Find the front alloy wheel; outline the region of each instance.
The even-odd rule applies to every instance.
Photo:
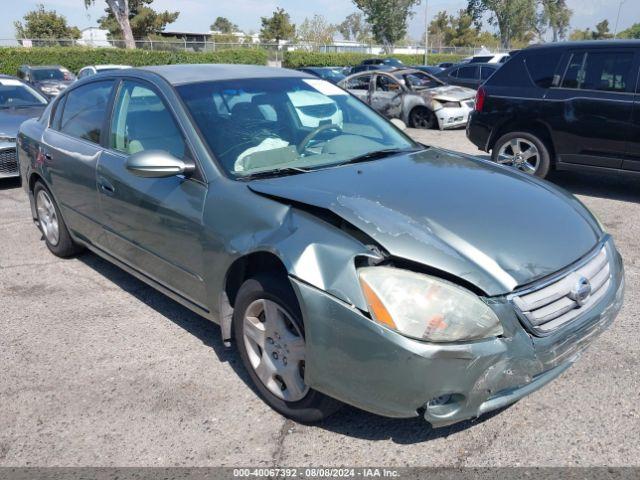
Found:
[[[303,399],[309,389],[304,380],[305,354],[305,343],[302,334],[287,312],[276,303],[270,300],[260,299],[251,303],[247,309],[244,318],[244,342],[251,366],[260,380],[269,391],[277,397],[289,402],[295,402]]]
[[[242,284],[235,298],[233,318],[233,332],[241,359],[258,393],[270,407],[287,417],[300,422],[313,422],[321,420],[332,414],[341,407],[341,403],[309,387],[305,380],[305,367],[307,347],[301,311],[295,294],[285,273],[262,272],[248,279]]]

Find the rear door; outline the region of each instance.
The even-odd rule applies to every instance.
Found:
[[[104,229],[99,246],[112,255],[198,307],[206,310],[203,276],[202,241],[203,237],[202,216],[207,189],[200,170],[190,177],[179,175],[166,178],[143,178],[135,175],[126,169],[127,158],[136,153],[155,150],[169,153],[177,158],[192,161],[191,151],[168,103],[153,86],[145,82],[127,79],[121,82],[114,97],[112,118],[109,123],[109,134],[105,144],[105,150],[98,163],[97,174],[102,222]]]
[[[634,92],[637,76],[633,72],[636,56],[632,48],[588,48],[570,50],[565,54],[563,74],[561,79],[556,80],[556,86],[550,88],[546,96],[546,102],[553,102],[552,109],[555,114],[547,116],[557,155],[561,163],[586,166],[621,168],[632,131],[632,124]]]
[[[628,155],[623,162],[623,168],[627,170],[636,171],[640,171],[640,72],[640,59],[636,58],[636,63],[633,72],[636,77],[636,89],[634,99],[634,106],[630,137],[628,142],[627,151]],[[638,58],[640,55],[636,54]]]
[[[113,80],[103,80],[85,84],[66,93],[57,104],[51,125],[44,132],[41,150],[54,194],[68,226],[77,233],[93,242],[101,230],[97,222],[99,217],[96,187],[96,166],[102,152],[101,141],[104,132],[108,107],[114,84]]]
[[[377,73],[374,78],[373,87],[371,91],[371,107],[388,118],[401,118],[402,112],[402,100],[405,89],[396,78],[390,75]]]

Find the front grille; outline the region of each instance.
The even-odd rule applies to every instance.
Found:
[[[528,290],[523,293],[514,295],[511,300],[527,321],[529,327],[536,333],[547,334],[568,323],[590,310],[606,293],[610,285],[611,280],[610,265],[607,248],[603,247],[598,253],[581,266],[559,279],[538,289]],[[586,296],[583,288],[581,292],[580,286],[590,285],[590,294]]]
[[[0,175],[19,175],[16,147],[0,150]]]

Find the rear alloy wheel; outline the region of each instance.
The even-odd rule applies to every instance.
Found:
[[[530,175],[534,175],[543,178],[547,175],[550,167],[550,158],[548,150],[544,142],[535,136],[526,132],[514,132],[503,136],[497,141],[492,152],[492,160],[499,164],[511,167]]]
[[[416,107],[411,111],[410,116],[410,123],[413,128],[426,129],[434,129],[437,125],[437,120],[434,113],[430,110],[424,107]]]
[[[34,194],[37,218],[39,227],[42,232],[45,242],[50,251],[55,255],[64,258],[70,257],[82,251],[82,247],[76,244],[71,237],[53,197],[48,189],[39,181],[35,183]]]
[[[341,407],[341,403],[309,387],[305,381],[306,346],[301,313],[296,297],[286,276],[272,273],[261,273],[245,281],[240,288],[235,301],[233,322],[234,336],[242,361],[258,392],[265,402],[275,410],[287,417],[300,422],[313,422],[321,420],[332,414]]]

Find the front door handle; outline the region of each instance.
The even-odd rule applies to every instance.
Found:
[[[113,195],[115,192],[115,187],[105,178],[101,176],[99,177],[98,178],[98,185],[101,191],[106,194],[109,195]]]

